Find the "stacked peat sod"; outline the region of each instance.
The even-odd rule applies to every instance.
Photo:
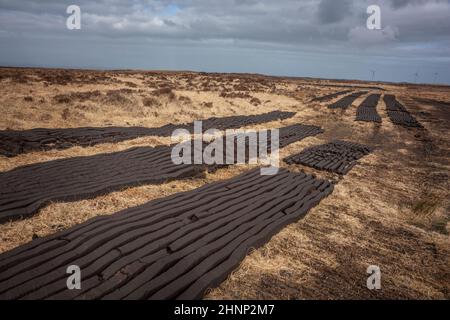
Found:
[[[172,180],[203,175],[207,170],[212,171],[217,169],[218,165],[196,164],[194,160],[189,164],[175,164],[172,160],[172,152],[174,145],[170,146],[144,147],[137,147],[118,152],[81,157],[62,159],[29,165],[6,172],[0,173],[0,222],[6,221],[34,214],[39,208],[52,201],[74,201],[93,197],[127,187],[148,184],[156,184]],[[283,147],[289,144],[323,132],[321,128],[314,126],[297,124],[279,129],[279,148]],[[267,146],[271,147],[270,132],[266,140]],[[200,154],[204,149],[207,143],[200,143]],[[245,148],[247,157],[249,153],[248,143]],[[195,149],[197,144],[188,142]],[[240,135],[234,138],[235,145]],[[195,153],[191,152],[193,158]]]
[[[422,126],[408,111],[400,102],[398,102],[394,95],[384,95],[384,101],[386,105],[387,112],[390,119],[394,124],[400,125],[405,127],[409,127],[422,128]]]
[[[0,255],[0,299],[200,299],[207,289],[219,285],[239,264],[250,249],[261,246],[286,225],[296,221],[333,191],[333,185],[329,182],[304,173],[291,173],[283,168],[274,176],[262,176],[257,169],[228,180],[207,185],[192,191],[180,193],[119,212],[110,216],[101,216],[51,236],[36,239],[29,243]],[[68,290],[66,269],[70,265],[78,265],[82,271],[82,284],[80,290]]]
[[[356,116],[356,121],[360,121],[377,122],[381,123],[383,121],[382,120],[376,109],[379,100],[381,96],[380,94],[371,94],[361,103],[357,109]]]
[[[54,149],[66,149],[75,146],[80,146],[84,147],[104,143],[115,143],[140,137],[147,136],[169,136],[177,129],[186,129],[193,133],[193,123],[187,124],[170,124],[155,128],[137,127],[83,127],[77,128],[55,129],[39,128],[21,131],[8,130],[0,131],[0,155],[11,157],[23,153],[34,151],[44,151]],[[203,131],[214,128],[219,130],[234,129],[250,125],[265,123],[277,120],[281,120],[289,118],[295,115],[295,112],[291,112],[273,111],[268,113],[245,116],[233,116],[218,118],[214,117],[206,119],[202,121]]]
[[[297,154],[285,158],[284,161],[289,164],[301,164],[320,170],[325,170],[343,175],[349,172],[360,158],[372,152],[372,148],[364,145],[352,142],[337,140],[335,140],[329,143],[310,147]]]
[[[338,109],[338,108],[342,109],[346,109],[358,98],[363,95],[367,93],[366,91],[362,91],[360,92],[356,92],[344,97],[337,101],[329,105],[328,108],[333,109]]]
[[[346,91],[342,91],[333,93],[323,96],[317,97],[311,100],[311,102],[325,102],[333,99],[338,97],[338,96],[346,94],[352,92],[352,90],[344,90]]]

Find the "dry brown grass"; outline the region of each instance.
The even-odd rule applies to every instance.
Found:
[[[380,124],[354,122],[355,106],[345,111],[326,109],[326,103],[305,103],[311,99],[340,89],[312,85],[306,80],[292,80],[233,75],[213,75],[189,73],[144,73],[47,72],[40,70],[27,70],[16,73],[0,69],[0,110],[4,116],[0,120],[0,129],[26,129],[36,127],[68,127],[113,125],[126,126],[137,125],[153,127],[169,123],[178,123],[216,116],[255,114],[275,110],[293,110],[298,112],[295,118],[248,127],[256,129],[278,127],[295,123],[319,124],[327,131],[323,134],[292,144],[282,150],[281,157],[300,151],[305,147],[338,138],[374,145],[377,151],[364,158],[345,178],[300,166],[289,166],[291,170],[304,170],[338,182],[333,193],[310,212],[304,219],[285,228],[264,246],[250,253],[236,270],[218,287],[208,292],[207,299],[237,298],[260,299],[419,298],[450,299],[449,189],[450,111],[413,102],[411,96],[450,101],[450,95],[440,89],[385,85],[386,89],[397,94],[411,111],[425,126],[425,130],[412,130],[395,126],[388,119],[382,102],[377,108],[384,121]],[[206,183],[232,177],[245,170],[249,166],[234,166],[199,178],[131,188],[82,201],[50,204],[30,218],[0,225],[0,253],[31,240],[33,236],[44,236],[80,223],[94,216],[108,214],[174,193],[193,189]],[[0,171],[6,171],[21,165],[61,158],[117,151],[133,146],[169,144],[170,138],[145,137],[116,144],[106,144],[85,148],[76,147],[67,150],[29,153],[13,158],[0,158]],[[371,264],[379,265],[382,273],[382,290],[374,292],[366,288],[366,267]],[[53,98],[59,95],[70,98],[60,103]],[[353,105],[358,105],[364,97],[360,97]],[[84,94],[97,91],[101,94]]]

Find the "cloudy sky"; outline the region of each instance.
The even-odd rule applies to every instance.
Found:
[[[247,72],[280,75],[370,80],[375,69],[375,80],[413,82],[417,71],[417,82],[450,83],[450,0],[183,0],[131,0],[69,0],[0,0],[0,66],[36,66],[117,69],[153,69],[231,72]],[[381,7],[381,30],[370,30],[366,28],[367,7],[373,3]],[[75,4],[81,8],[81,30],[68,30],[66,26],[67,6]]]

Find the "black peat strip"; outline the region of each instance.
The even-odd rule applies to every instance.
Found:
[[[356,115],[356,121],[382,122],[382,120],[376,109],[377,105],[381,96],[380,94],[371,94],[361,103],[357,110]]]
[[[207,289],[217,286],[242,261],[249,249],[261,246],[286,225],[301,218],[333,190],[333,184],[304,173],[292,173],[283,168],[274,176],[261,176],[258,168],[228,180],[206,185],[198,189],[160,199],[101,218],[96,218],[51,236],[34,240],[30,243],[0,255],[0,299],[200,299]],[[79,265],[82,275],[81,290],[67,290],[68,265]]]
[[[410,127],[421,128],[423,127],[409,112],[395,97],[394,95],[388,95],[390,94],[384,96],[384,100],[386,107],[387,113],[392,123],[406,127]]]
[[[310,85],[312,85],[316,86],[340,88],[350,88],[353,90],[357,89],[366,90],[373,90],[386,91],[384,88],[375,86],[360,86],[354,85],[334,84],[326,84],[315,82],[314,83]],[[337,78],[335,81],[339,81]]]
[[[364,145],[352,142],[336,140],[329,143],[310,147],[305,149],[299,153],[285,158],[284,161],[289,164],[302,164],[316,169],[329,171],[344,175],[355,165],[357,160],[373,151],[372,148]]]
[[[81,146],[85,147],[103,143],[112,143],[119,142],[145,136],[170,136],[175,129],[186,129],[193,133],[193,123],[188,124],[170,124],[155,128],[137,127],[87,127],[60,129],[55,129],[39,128],[21,131],[8,130],[4,131],[0,131],[0,155],[11,157],[24,153],[34,151],[44,151],[54,149],[66,149],[75,146]],[[271,121],[287,119],[295,115],[294,112],[273,111],[268,113],[248,116],[233,116],[218,118],[214,117],[203,120],[203,131],[213,128],[221,130],[228,129],[232,129],[254,124],[266,123]]]
[[[333,93],[323,96],[317,97],[311,100],[311,102],[323,102],[331,100],[341,95],[343,95],[352,92],[352,90],[344,90],[346,91],[341,91]]]
[[[29,165],[17,168],[8,172],[0,173],[0,222],[11,220],[31,215],[37,212],[39,208],[52,201],[73,201],[90,198],[132,186],[162,183],[166,181],[196,176],[204,174],[206,170],[212,171],[216,169],[216,165],[173,164],[171,157],[172,146],[159,146],[155,147],[137,147],[118,152],[82,157],[77,157],[57,160]],[[279,129],[279,144],[281,148],[289,144],[323,132],[323,130],[317,126],[297,124]],[[250,152],[247,143],[246,156]],[[270,148],[270,132],[268,138],[268,145]],[[204,142],[201,152],[207,146]],[[195,143],[191,143],[193,148]]]
[[[366,91],[362,91],[360,92],[356,92],[344,97],[337,101],[329,105],[328,108],[332,109],[336,109],[340,108],[342,109],[346,109],[358,98],[363,95],[367,93]]]

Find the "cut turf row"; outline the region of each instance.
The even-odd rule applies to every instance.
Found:
[[[231,179],[207,185],[195,190],[152,201],[140,206],[128,209],[109,216],[98,217],[54,235],[38,239],[4,254],[0,255],[0,299],[197,299],[202,297],[206,289],[214,287],[221,283],[246,255],[249,249],[261,246],[286,225],[296,221],[333,191],[333,184],[304,173],[291,173],[283,168],[274,176],[261,176],[259,170],[255,169]],[[65,272],[70,264],[81,267],[81,290],[68,290],[66,282],[69,275]]]
[[[36,213],[39,208],[51,201],[72,201],[90,198],[127,187],[140,185],[161,183],[170,180],[186,178],[204,174],[206,169],[211,170],[217,169],[216,165],[173,164],[171,156],[173,146],[159,146],[155,147],[138,147],[119,152],[63,159],[29,165],[17,168],[8,172],[0,173],[0,222],[15,219]],[[281,128],[279,132],[280,137],[279,142],[280,148],[292,143],[323,132],[321,128],[314,126],[298,124]],[[267,140],[270,147],[270,133]],[[191,143],[193,149],[195,144]]]
[[[376,109],[378,103],[381,96],[380,94],[371,94],[363,101],[357,109],[356,116],[356,121],[357,121],[380,122],[381,124],[382,120]]]
[[[344,90],[346,91],[341,91],[329,94],[324,96],[318,97],[315,98],[310,101],[312,102],[323,102],[331,100],[338,97],[338,96],[346,94],[352,92],[352,90]]]
[[[310,147],[297,154],[285,158],[284,161],[289,164],[302,164],[316,169],[329,171],[343,175],[349,172],[357,162],[355,161],[368,154],[373,150],[370,147],[360,144],[352,142],[336,140],[329,143]]]
[[[314,82],[313,85],[316,86],[326,87],[341,88],[349,88],[353,90],[359,89],[366,90],[374,90],[385,91],[385,89],[381,87],[373,86],[361,86],[353,85],[335,84],[326,84]]]
[[[34,151],[42,151],[54,149],[66,149],[75,146],[81,146],[85,147],[103,143],[112,143],[119,142],[145,136],[170,136],[175,129],[186,129],[193,133],[193,123],[189,124],[170,124],[155,128],[137,127],[84,127],[78,128],[56,129],[38,128],[29,130],[19,131],[10,130],[0,131],[0,154],[6,156],[11,157],[23,153]],[[295,115],[294,112],[273,111],[268,113],[246,116],[233,116],[218,118],[214,117],[202,121],[203,131],[213,128],[220,130],[238,128],[249,125],[255,124],[266,123],[272,121],[286,119]]]
[[[409,112],[395,97],[394,95],[384,95],[384,101],[386,105],[387,113],[391,121],[395,124],[400,125],[406,127],[410,127],[421,128],[422,126]]]
[[[329,105],[328,108],[333,109],[338,109],[338,108],[342,109],[346,109],[358,98],[363,95],[367,93],[366,91],[362,91],[360,92],[356,92],[344,97],[337,101]]]

